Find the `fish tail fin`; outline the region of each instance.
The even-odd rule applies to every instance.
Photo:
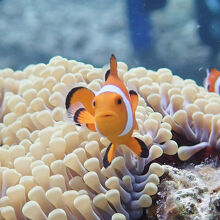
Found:
[[[110,143],[111,144],[107,147],[103,160],[103,164],[106,169],[111,163],[114,157],[116,146],[114,144]]]
[[[149,151],[146,145],[143,141],[136,137],[132,137],[126,142],[128,143],[125,143],[134,153],[140,157],[147,158],[149,154]]]
[[[76,102],[72,104],[71,104],[67,111],[68,118],[71,118],[75,123],[75,124],[80,126],[84,124],[94,124],[95,122],[94,116],[91,115],[80,102]]]

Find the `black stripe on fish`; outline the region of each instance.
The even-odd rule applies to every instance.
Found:
[[[141,148],[141,152],[140,157],[147,158],[149,154],[149,151],[145,143],[141,140],[136,137],[134,137],[138,142]]]
[[[75,123],[77,124],[75,125],[81,126],[80,121],[79,123],[78,118],[80,114],[82,111],[86,111],[85,108],[80,108],[75,112],[74,117],[75,118],[73,118]]]
[[[108,161],[108,154],[112,145],[112,143],[110,143],[109,146],[108,146],[103,159],[103,164],[106,169],[107,167],[112,163]]]
[[[66,98],[65,105],[67,110],[69,108],[70,106],[71,99],[75,92],[79,90],[80,89],[85,88],[83,87],[76,87],[72,89],[68,94]]]
[[[107,71],[105,75],[105,80],[106,82],[110,74],[110,69],[108,70]]]
[[[130,90],[129,93],[130,97],[132,95],[137,95],[137,94],[134,90]]]

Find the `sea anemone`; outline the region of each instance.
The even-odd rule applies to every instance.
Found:
[[[186,160],[199,151],[209,146],[215,151],[219,153],[220,147],[220,98],[218,94],[214,93],[209,93],[202,87],[197,86],[193,80],[184,80],[177,76],[173,75],[169,69],[162,68],[156,72],[142,68],[135,68],[131,69],[123,75],[123,79],[127,82],[135,84],[140,94],[145,100],[148,106],[149,106],[156,112],[160,112],[163,117],[162,122],[166,122],[170,124],[173,132],[174,132],[183,139],[188,141],[189,146],[183,146],[179,143],[178,155],[181,160]]]
[[[173,155],[177,152],[177,145],[175,141],[171,140],[172,136],[170,124],[162,121],[163,116],[147,106],[143,98],[139,96],[139,102],[136,113],[139,130],[133,134],[144,141],[149,148],[149,157],[145,159],[138,158],[124,146],[119,147],[115,158],[107,169],[103,168],[102,160],[109,142],[106,138],[100,137],[96,132],[91,132],[86,128],[79,128],[67,120],[66,113],[64,106],[66,88],[70,88],[76,85],[82,85],[94,90],[99,90],[104,83],[102,70],[89,65],[60,57],[53,57],[47,65],[43,64],[31,65],[22,71],[14,71],[10,69],[0,70],[0,83],[1,87],[0,94],[1,111],[0,116],[0,141],[1,145],[0,152],[0,165],[1,189],[0,210],[1,218],[9,219],[65,219],[137,219],[142,216],[144,208],[150,206],[152,202],[151,196],[157,193],[157,186],[164,171],[162,165],[150,162],[159,157],[164,153]],[[119,62],[119,73],[122,77],[127,71],[126,64]],[[144,168],[148,165],[147,170]]]
[[[190,80],[183,80],[174,75],[167,69],[161,69],[156,72],[140,68],[128,69],[126,63],[118,62],[118,74],[123,81],[136,87],[139,94],[139,101],[136,114],[139,129],[132,134],[144,141],[149,149],[149,156],[145,159],[137,157],[125,146],[121,146],[117,149],[115,158],[106,170],[103,166],[103,159],[109,140],[86,128],[77,126],[67,120],[64,104],[67,90],[77,85],[81,85],[96,91],[100,89],[104,82],[104,74],[100,68],[95,68],[91,65],[59,57],[53,57],[48,64],[31,65],[22,71],[14,71],[10,69],[0,70],[0,100],[1,106],[0,121],[0,176],[1,182],[0,217],[6,219],[56,219],[137,219],[142,216],[144,208],[151,206],[152,200],[151,196],[157,194],[157,186],[160,182],[159,177],[163,175],[164,169],[160,164],[151,162],[163,154],[174,155],[178,149],[177,143],[173,138],[172,131],[185,136],[189,140],[200,145],[179,148],[179,158],[186,159],[193,154],[188,149],[199,149],[204,145],[209,145],[218,148],[220,143],[219,138],[219,110],[220,100],[218,95],[210,94]]]

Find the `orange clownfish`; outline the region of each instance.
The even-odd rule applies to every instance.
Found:
[[[134,129],[137,129],[137,123],[135,117],[135,113],[138,102],[138,96],[136,92],[132,90],[128,92],[127,88],[117,75],[117,61],[114,55],[112,55],[110,61],[110,70],[107,71],[105,77],[105,82],[102,88],[97,93],[85,87],[77,87],[72,89],[67,95],[65,105],[68,112],[75,123],[80,126],[84,124],[92,131],[97,131],[100,135],[108,138],[112,142],[107,148],[103,161],[103,164],[105,168],[109,166],[113,160],[116,147],[121,144],[125,144],[136,154],[141,157],[147,158],[149,154],[148,148],[142,140],[132,136]]]
[[[220,94],[220,71],[216,70],[218,69],[213,68],[209,68],[207,71],[207,76],[205,80],[205,88],[210,92],[215,92],[219,94]]]

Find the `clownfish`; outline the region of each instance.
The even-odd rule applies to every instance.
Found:
[[[150,152],[144,142],[136,137],[132,137],[133,130],[138,128],[138,126],[135,117],[135,113],[138,102],[138,96],[136,92],[132,90],[128,91],[126,87],[117,75],[117,60],[113,54],[110,59],[110,70],[107,71],[105,75],[105,82],[102,88],[97,93],[85,87],[76,87],[71,90],[66,97],[65,106],[70,117],[77,126],[85,125],[92,131],[97,131],[100,135],[108,138],[111,142],[106,151],[103,160],[103,164],[105,168],[109,166],[113,160],[115,151],[118,145],[124,144],[140,157],[147,158]]]
[[[211,92],[215,92],[219,94],[220,94],[220,71],[214,68],[210,68],[208,69],[207,70],[207,76],[205,80],[205,87],[207,90],[207,91]]]

